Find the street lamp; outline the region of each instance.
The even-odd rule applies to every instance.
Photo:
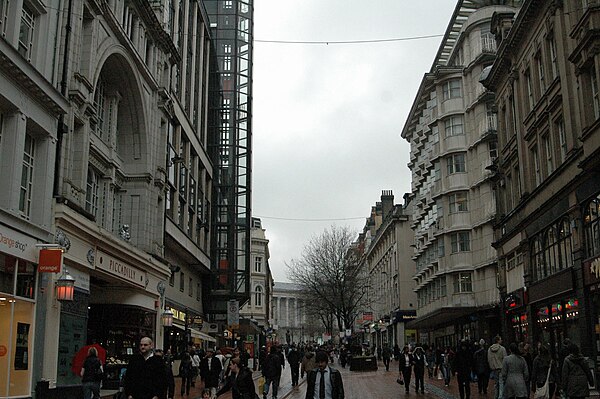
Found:
[[[74,291],[75,278],[70,275],[66,269],[64,269],[63,274],[59,278],[56,283],[56,297],[58,301],[73,301]]]
[[[161,317],[162,317],[163,326],[166,327],[172,327],[173,323],[174,314],[168,307],[163,313]]]

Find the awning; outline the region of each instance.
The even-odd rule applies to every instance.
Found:
[[[446,307],[437,309],[423,316],[417,314],[417,318],[407,323],[405,328],[414,329],[429,329],[443,326],[459,319],[459,318],[477,314],[480,311],[485,310],[489,310],[489,308],[468,307]]]
[[[192,337],[197,338],[210,342],[216,342],[216,340],[215,338],[196,329],[192,328],[190,328],[190,332]]]

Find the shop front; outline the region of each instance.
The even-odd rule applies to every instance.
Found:
[[[36,246],[37,240],[4,226],[0,226],[0,397],[11,397],[18,398],[30,396],[32,384],[33,354],[33,346],[35,326],[36,287],[37,277],[37,253]]]
[[[585,291],[589,302],[590,318],[587,331],[591,331],[593,343],[592,350],[589,354],[590,358],[595,358],[596,370],[596,377],[595,381],[598,381],[598,376],[600,364],[600,256],[598,256],[583,263]]]
[[[527,297],[525,289],[521,288],[508,294],[504,300],[506,319],[505,319],[508,324],[507,332],[509,336],[505,338],[506,342],[528,342],[530,337],[529,322],[530,318],[527,309]]]

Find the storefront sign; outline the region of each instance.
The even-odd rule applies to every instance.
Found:
[[[145,287],[145,273],[138,269],[99,250],[98,249],[95,259],[95,267],[109,273],[110,274],[140,286]]]
[[[363,312],[363,320],[366,321],[372,321],[373,319],[373,312]]]
[[[397,322],[407,322],[413,320],[417,318],[416,310],[403,310],[395,312],[394,317],[394,321]]]
[[[35,246],[37,240],[4,226],[0,226],[0,252],[2,252],[32,262],[37,263],[37,250]]]
[[[38,271],[41,273],[58,273],[61,271],[62,259],[62,249],[41,249],[39,252],[39,260]]]

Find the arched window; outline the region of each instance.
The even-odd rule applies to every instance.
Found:
[[[263,288],[260,286],[256,286],[255,291],[255,298],[254,303],[255,301],[255,306],[260,307],[262,306],[263,298]]]
[[[585,245],[586,257],[591,257],[600,254],[600,194],[594,198],[593,198],[585,209],[584,216],[584,223]]]

